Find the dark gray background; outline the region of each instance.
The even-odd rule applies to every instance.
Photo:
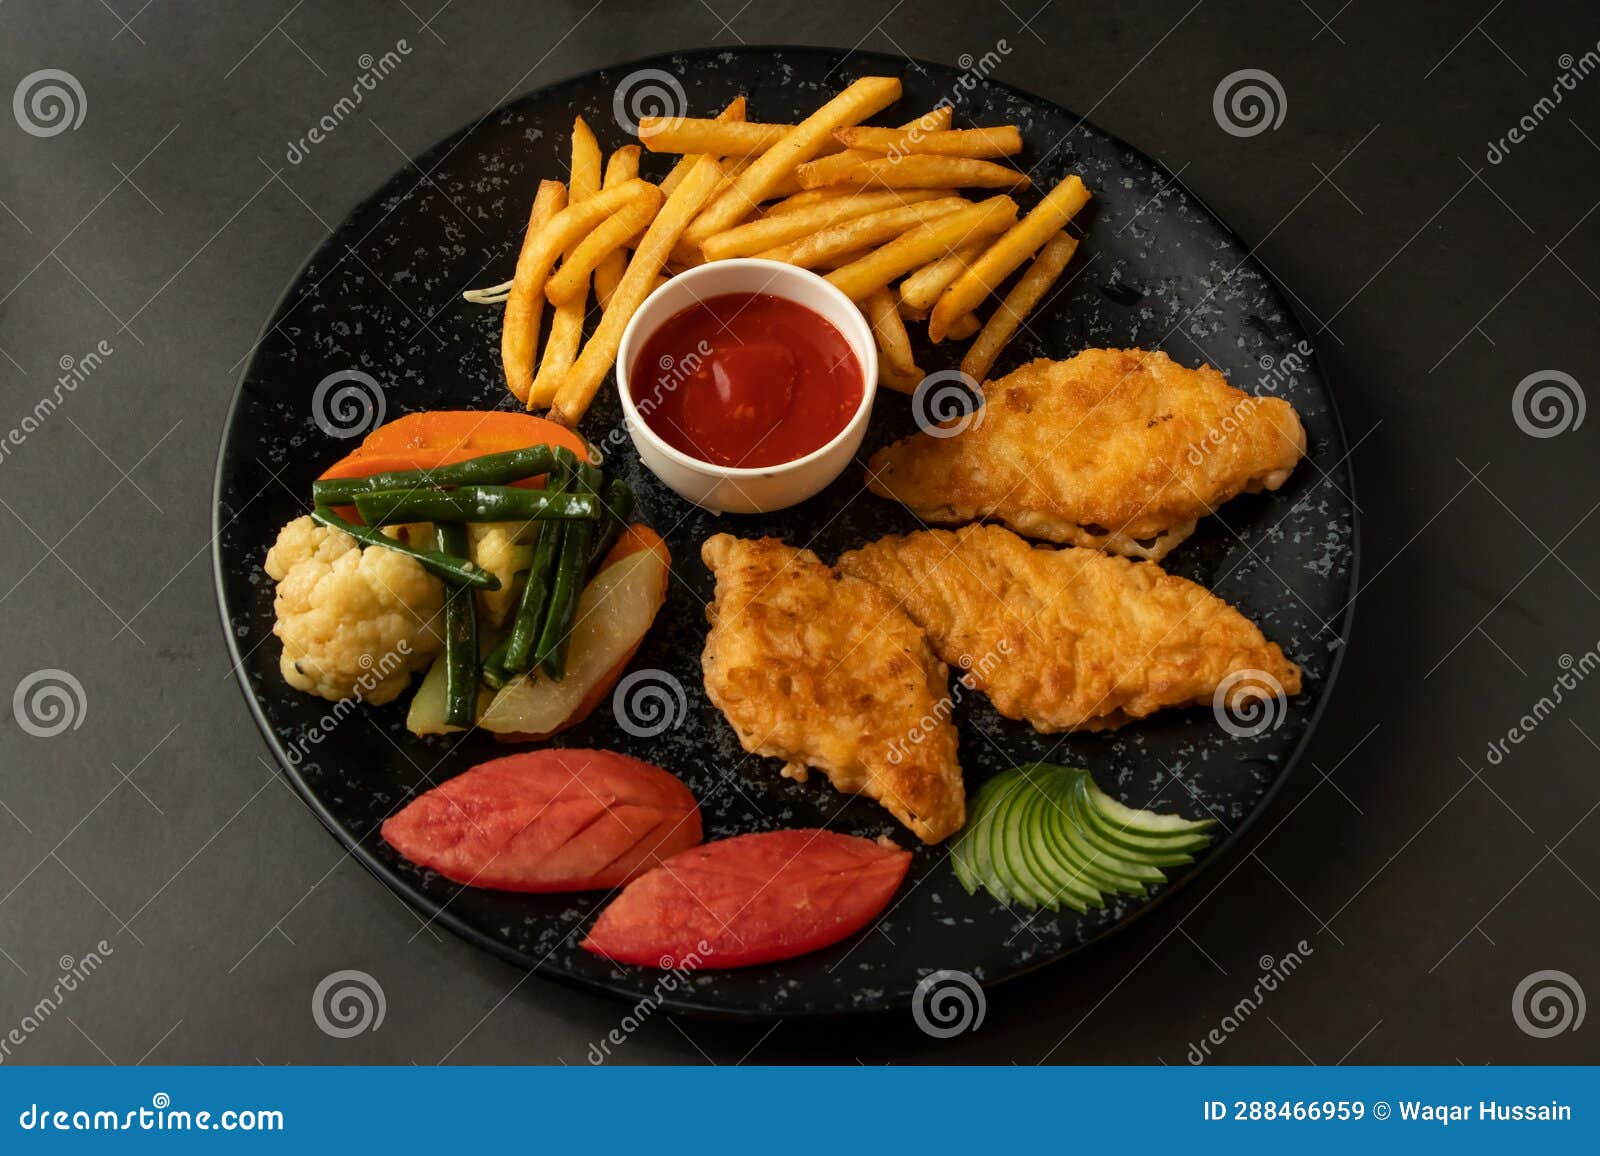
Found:
[[[272,770],[230,674],[210,585],[210,482],[217,439],[238,370],[278,293],[332,224],[410,156],[511,96],[569,74],[672,48],[785,41],[900,52],[950,63],[1007,45],[997,78],[1061,102],[1161,159],[1239,231],[1293,294],[1339,393],[1363,512],[1361,581],[1352,647],[1307,760],[1238,853],[1148,921],[1065,965],[992,993],[982,1027],[952,1040],[928,1039],[902,1014],[843,1024],[731,1027],[652,1016],[613,1053],[614,1062],[1181,1062],[1254,986],[1261,960],[1309,945],[1306,964],[1213,1052],[1216,1062],[1574,1062],[1600,1059],[1595,1027],[1537,1039],[1516,1026],[1512,993],[1529,974],[1555,968],[1568,987],[1600,993],[1599,686],[1581,682],[1497,765],[1486,751],[1600,641],[1597,417],[1549,438],[1528,435],[1514,418],[1512,393],[1530,374],[1561,370],[1592,392],[1600,359],[1600,74],[1588,75],[1543,116],[1533,106],[1600,37],[1593,4],[1255,2],[1097,5],[1001,0],[983,3],[517,3],[275,4],[12,0],[0,8],[0,96],[39,68],[65,69],[82,84],[87,111],[78,129],[38,138],[0,114],[0,437],[52,391],[62,363],[107,342],[115,352],[0,464],[0,692],[56,667],[84,686],[80,726],[40,739],[0,709],[0,1037],[52,989],[60,961],[109,943],[105,964],[5,1062],[582,1062],[627,1009],[520,974],[422,923],[346,856]],[[324,1035],[310,1013],[317,982],[343,968],[376,976],[388,1006],[382,1028],[346,1040]],[[1284,87],[1287,114],[1278,129],[1242,139],[1220,129],[1211,100],[1222,77],[1246,67],[1269,71]],[[413,52],[302,164],[283,156],[375,56],[404,38]],[[1498,165],[1485,151],[1526,115],[1540,119]]]

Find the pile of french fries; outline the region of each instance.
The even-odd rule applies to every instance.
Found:
[[[1006,344],[1063,273],[1078,244],[1064,228],[1091,196],[1077,175],[1066,177],[1024,215],[1010,194],[1030,187],[1027,175],[995,159],[1019,154],[1023,145],[1016,125],[954,130],[948,106],[896,128],[861,125],[900,99],[902,83],[893,77],[864,77],[796,125],[748,122],[742,96],[712,119],[645,117],[637,130],[644,150],[681,157],[659,184],[640,178],[641,145],[619,147],[604,164],[596,137],[580,116],[574,125],[569,180],[540,182],[513,277],[503,285],[464,294],[470,302],[505,302],[501,349],[507,387],[531,409],[544,409],[575,428],[616,360],[623,329],[650,292],[672,273],[710,261],[754,256],[817,270],[860,306],[877,336],[881,384],[910,393],[926,375],[914,362],[906,320],[925,321],[931,341],[973,339],[961,362],[961,371],[981,383]],[[975,312],[1023,263],[1030,264],[983,322]],[[592,292],[602,313],[586,342],[582,333]],[[534,362],[545,304],[554,309],[541,356]],[[976,201],[959,190],[991,190]]]

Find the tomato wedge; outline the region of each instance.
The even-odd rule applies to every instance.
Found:
[[[557,892],[613,888],[701,841],[700,811],[691,793],[677,778],[656,766],[608,751],[551,749],[511,755],[484,763],[422,794],[382,825],[382,837],[407,859],[457,882],[483,888],[522,892]]]
[[[740,967],[786,959],[828,946],[862,929],[881,913],[907,873],[912,854],[865,839],[814,829],[797,829],[739,836],[699,846],[679,854],[633,881],[602,913],[581,947],[617,962],[666,967],[696,956],[706,965],[718,968]]]
[[[588,448],[580,436],[558,423],[529,414],[506,411],[425,411],[400,417],[379,427],[367,436],[356,450],[328,468],[322,478],[356,477],[395,470],[429,469],[489,454],[543,444],[569,449],[582,456]]]

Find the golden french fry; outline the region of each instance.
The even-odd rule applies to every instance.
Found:
[[[576,300],[581,306],[586,295],[590,276],[604,257],[621,251],[628,241],[648,226],[661,206],[663,200],[658,189],[651,185],[651,195],[641,197],[624,206],[594,230],[563,261],[559,270],[547,283],[546,294],[551,303],[560,306]]]
[[[659,184],[664,197],[668,198],[700,158],[697,154],[690,154],[682,157],[668,174]],[[746,121],[747,99],[743,96],[739,96],[729,103],[714,119],[719,123],[737,123]]]
[[[971,337],[981,329],[981,323],[976,315],[970,313],[958,318],[948,327],[946,336],[954,340],[964,340]]]
[[[872,328],[879,351],[880,371],[886,366],[893,377],[900,379],[921,375],[915,363],[911,349],[909,335],[897,310],[894,295],[885,287],[872,292],[861,303],[863,311]]]
[[[942,292],[975,260],[979,257],[987,246],[985,241],[979,240],[964,245],[956,251],[926,265],[909,275],[901,284],[899,290],[901,299],[907,306],[926,315]]]
[[[788,132],[765,152],[691,224],[684,236],[685,242],[698,246],[717,233],[723,232],[746,218],[763,200],[770,199],[781,180],[833,142],[832,130],[859,122],[887,107],[899,97],[902,83],[895,77],[865,77],[856,81]]]
[[[1022,148],[1022,140],[1017,125],[931,132],[917,127],[902,129],[853,126],[836,130],[834,136],[846,148],[896,156],[922,154],[980,158],[987,158],[1016,155]]]
[[[933,219],[908,231],[862,258],[828,274],[827,279],[853,300],[861,301],[870,293],[909,271],[950,252],[975,238],[991,236],[1009,228],[1016,219],[1017,205],[1009,196],[1001,195]]]
[[[648,151],[659,153],[712,153],[720,156],[753,157],[767,151],[792,129],[793,125],[697,118],[645,117],[639,121],[638,137]]]
[[[558,417],[572,428],[577,425],[615,361],[624,327],[656,285],[657,277],[689,222],[701,211],[722,174],[717,158],[704,154],[664,203],[629,262],[628,267],[597,327],[577,359],[554,401]]]
[[[1034,209],[1012,227],[947,288],[936,303],[929,318],[929,338],[939,343],[953,319],[972,311],[1014,270],[1063,227],[1090,200],[1090,193],[1077,175],[1071,175],[1054,187]]]
[[[818,230],[800,240],[758,253],[761,257],[809,268],[833,256],[886,242],[924,223],[970,207],[971,203],[957,195],[884,210]]]
[[[913,308],[907,305],[904,300],[897,297],[896,302],[897,311],[902,319],[909,321],[925,321],[928,311]]]
[[[765,217],[771,218],[810,208],[841,198],[858,195],[858,191],[846,188],[824,188],[813,190],[801,190],[767,207],[765,211]]]
[[[566,207],[566,186],[560,181],[541,181],[531,209],[529,221],[506,302],[502,323],[501,346],[502,362],[508,388],[520,401],[526,402],[531,392],[533,359],[544,302],[542,276],[536,273],[541,259],[540,239],[546,232],[552,219]]]
[[[980,384],[986,378],[999,354],[1014,335],[1028,313],[1032,311],[1059,278],[1077,248],[1078,240],[1064,232],[1059,232],[1041,248],[1038,256],[1005,297],[963,357],[960,369]]]
[[[941,131],[950,128],[952,120],[952,108],[948,105],[940,105],[921,117],[899,126],[903,132],[921,126],[923,132]],[[778,197],[790,197],[804,191],[821,191],[817,190],[803,190],[795,173],[790,173],[768,193],[769,198]],[[854,161],[874,159],[878,154],[864,150],[849,150],[845,153],[836,155],[847,156]],[[826,147],[817,154],[821,156],[828,152]]]
[[[719,260],[756,254],[806,237],[828,227],[907,205],[955,195],[949,190],[887,190],[848,195],[746,223],[710,238],[701,247],[705,260]]]
[[[1027,188],[1031,182],[1025,173],[990,161],[959,157],[926,155],[874,156],[870,159],[842,161],[848,154],[842,153],[798,166],[797,173],[802,188],[816,188],[835,185],[859,187],[908,188],[946,187],[961,188]]]
[[[641,148],[637,145],[626,145],[615,150],[607,161],[602,188],[613,188],[638,176]],[[597,299],[602,308],[609,302],[610,297],[626,266],[626,253],[620,250],[615,250],[605,256],[594,269],[593,282]]]
[[[880,357],[878,384],[905,394],[914,394],[924,377],[920,370],[907,374],[897,371]]]
[[[576,356],[581,340],[589,278],[585,276],[574,299],[557,304],[538,370],[525,403],[529,409],[547,407],[559,386],[560,380]],[[583,118],[575,118],[572,136],[568,207],[592,200],[602,190],[601,153],[597,140]],[[563,262],[572,255],[576,247],[574,242],[563,249]]]
[[[739,175],[745,171],[753,162],[753,158],[745,157],[728,157],[721,160],[723,176],[707,201],[708,204],[712,202],[732,185]],[[687,268],[703,264],[707,260],[699,247],[681,239],[671,258],[673,262]]]

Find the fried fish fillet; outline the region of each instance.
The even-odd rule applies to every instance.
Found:
[[[1254,396],[1230,387],[1215,368],[1185,369],[1158,351],[1089,349],[1066,361],[1037,360],[985,386],[982,417],[959,433],[920,433],[880,450],[869,462],[868,483],[874,493],[899,500],[929,522],[955,523],[994,518],[1031,537],[1157,560],[1190,534],[1198,520],[1237,494],[1281,487],[1306,449],[1305,432],[1292,406],[1279,398]]]
[[[873,797],[926,843],[937,843],[960,828],[965,820],[964,786],[957,756],[957,732],[948,719],[948,672],[920,630],[879,586],[836,573],[811,553],[770,538],[749,541],[718,533],[703,544],[701,557],[716,577],[716,596],[707,613],[712,625],[702,659],[706,692],[727,718],[747,751],[786,760],[785,774],[804,780],[807,764],[824,770],[837,790]]]
[[[1247,679],[1256,698],[1300,693],[1301,671],[1241,613],[1197,584],[1162,571],[1158,566],[1083,549],[1033,546],[999,525],[969,525],[955,531],[926,531],[882,539],[840,557],[838,569],[886,588],[925,630],[941,658],[964,669],[968,684],[985,692],[1001,715],[1027,721],[1042,732],[1111,729],[1164,708],[1209,703],[1220,684]]]

